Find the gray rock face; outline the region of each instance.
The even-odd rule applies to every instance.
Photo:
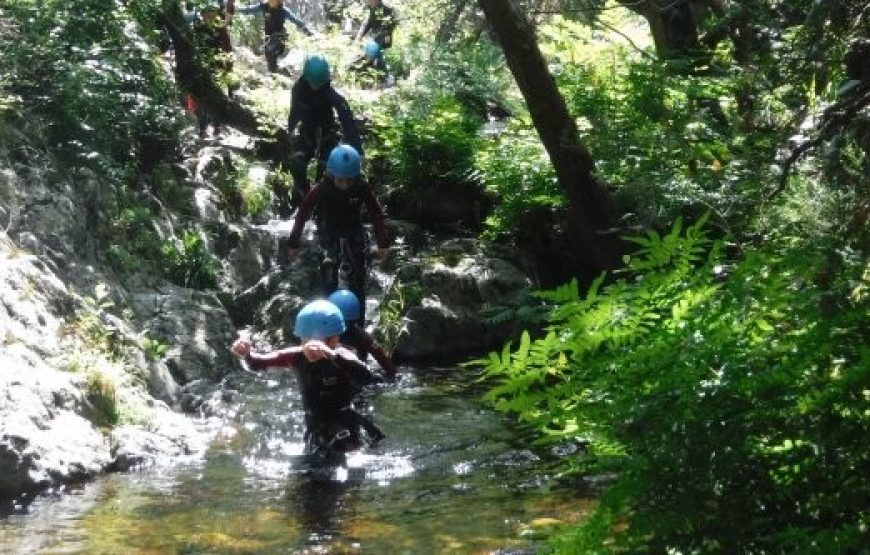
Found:
[[[74,376],[53,370],[38,361],[29,361],[12,353],[5,353],[3,367],[0,371],[0,410],[0,496],[12,496],[21,491],[39,489],[57,483],[87,478],[101,471],[110,462],[107,442],[88,420],[77,414],[86,404],[83,394],[74,382]]]
[[[399,273],[399,279],[407,285],[418,286],[425,296],[419,304],[407,312],[407,333],[401,336],[396,347],[396,355],[406,360],[424,360],[453,359],[468,353],[483,352],[519,332],[514,323],[491,324],[482,317],[481,312],[485,307],[509,305],[527,292],[531,286],[530,280],[508,260],[509,253],[470,239],[455,239],[423,252],[415,262],[404,266]]]
[[[148,330],[148,335],[170,345],[164,360],[174,379],[182,384],[196,379],[205,378],[215,380],[240,367],[237,358],[228,350],[236,335],[235,329],[227,313],[216,294],[209,292],[195,291],[171,285],[166,285],[159,290],[148,290],[132,292],[127,296],[134,320],[138,322],[141,329]]]

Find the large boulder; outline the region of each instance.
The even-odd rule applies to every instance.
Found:
[[[407,332],[400,337],[395,352],[397,357],[407,360],[455,359],[469,353],[482,352],[497,345],[521,331],[514,321],[495,323],[484,317],[482,311],[493,306],[510,306],[519,302],[531,289],[531,281],[510,260],[510,252],[474,239],[454,239],[445,242],[432,250],[426,251],[402,267],[397,278],[407,286],[415,287],[422,292],[422,300],[407,312]]]
[[[228,350],[237,333],[227,312],[216,294],[212,292],[196,291],[164,283],[161,288],[133,291],[127,296],[133,319],[148,336],[169,346],[164,361],[177,382],[183,384],[196,379],[204,378],[216,380],[239,368],[238,359]]]

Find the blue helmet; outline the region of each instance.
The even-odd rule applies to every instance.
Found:
[[[356,149],[351,146],[344,144],[340,144],[333,149],[329,156],[326,169],[332,176],[340,178],[351,178],[360,175],[361,169],[361,164],[360,157]]]
[[[303,67],[302,76],[313,89],[318,89],[325,85],[330,79],[330,70],[329,65],[325,57],[320,54],[313,54],[306,57]]]
[[[358,298],[352,291],[345,289],[339,289],[329,295],[328,300],[337,306],[340,310],[346,322],[360,319],[360,302]]]
[[[294,331],[295,335],[302,339],[318,339],[323,340],[333,336],[341,335],[346,329],[342,313],[336,305],[326,300],[316,300],[302,307],[296,317]]]
[[[375,58],[381,53],[381,48],[379,44],[373,40],[371,40],[366,43],[364,50],[365,50],[365,55],[370,58]]]

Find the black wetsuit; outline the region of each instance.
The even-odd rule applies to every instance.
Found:
[[[293,85],[290,113],[288,119],[288,132],[292,137],[297,125],[299,129],[299,137],[294,137],[291,166],[290,170],[294,180],[294,200],[293,204],[297,204],[310,188],[307,175],[308,164],[316,156],[318,160],[316,179],[320,179],[324,171],[326,162],[331,151],[339,142],[339,123],[343,141],[354,147],[361,156],[363,152],[361,140],[351,109],[345,98],[328,83],[319,89],[313,89],[303,77]]]

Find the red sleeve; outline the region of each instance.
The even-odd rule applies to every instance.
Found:
[[[389,379],[392,380],[396,377],[397,370],[391,358],[387,355],[385,351],[369,333],[362,331],[363,341],[363,350],[372,355],[384,371]]]
[[[377,244],[379,248],[385,248],[389,247],[389,242],[385,227],[383,211],[369,184],[366,183],[367,190],[366,205],[369,216],[373,226]]]
[[[302,231],[306,222],[311,216],[319,198],[321,184],[316,184],[305,196],[297,212],[288,243],[288,246],[292,248],[298,248],[301,238]]]
[[[296,366],[299,362],[302,355],[301,347],[292,347],[284,349],[262,354],[251,352],[245,359],[248,365],[253,369],[261,370],[271,367],[286,367],[288,368]]]

